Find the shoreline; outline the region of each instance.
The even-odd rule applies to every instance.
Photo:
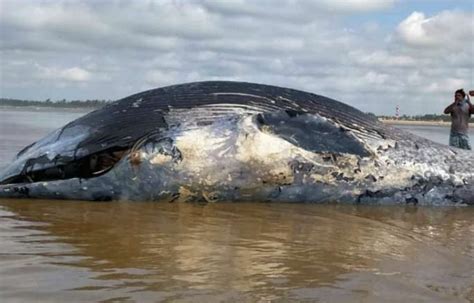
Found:
[[[435,121],[409,120],[405,120],[385,119],[379,119],[379,121],[385,124],[392,125],[403,125],[424,126],[436,126],[449,127],[451,126],[451,122],[443,121]],[[470,127],[474,127],[474,123],[470,122],[469,125]]]
[[[51,112],[74,112],[87,113],[98,109],[100,108],[84,107],[59,107],[37,106],[31,105],[25,106],[16,106],[4,105],[0,105],[0,110],[7,110],[26,111]]]

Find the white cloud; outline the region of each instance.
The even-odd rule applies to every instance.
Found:
[[[387,67],[412,67],[416,65],[416,60],[412,57],[406,54],[392,54],[385,50],[377,50],[372,52],[362,51],[351,51],[349,54],[354,61],[362,65],[370,66]]]
[[[364,77],[365,81],[370,85],[381,85],[386,84],[389,78],[389,75],[382,73],[374,71],[369,71]]]
[[[446,91],[446,87],[455,88],[455,89],[467,87],[468,83],[468,79],[459,78],[455,78],[449,77],[445,79],[442,79],[442,83],[441,81],[436,81],[423,88],[423,92],[424,91],[428,93],[434,93],[441,94],[445,92]]]
[[[472,12],[450,11],[445,11],[431,17],[426,17],[424,13],[415,11],[398,25],[397,32],[403,42],[410,46],[423,47],[434,47],[448,49],[457,49],[465,47],[473,47],[469,45],[474,38],[474,15]]]
[[[83,82],[87,81],[91,79],[91,74],[86,70],[79,67],[64,68],[52,67],[46,67],[36,64],[38,72],[37,77],[40,79],[53,80],[66,81]]]
[[[326,5],[328,9],[349,12],[366,12],[371,11],[384,10],[390,8],[395,4],[396,0],[322,0],[321,2]]]
[[[59,75],[62,79],[72,81],[78,81],[80,82],[89,80],[91,76],[89,72],[85,70],[78,67],[73,67],[71,68],[65,69],[59,71]]]
[[[204,0],[199,2],[203,4],[209,11],[231,16],[257,16],[261,18],[271,18],[302,23],[310,21],[312,17],[319,17],[327,13],[339,13],[343,14],[375,11],[388,9],[394,5],[398,0],[261,0],[257,1],[249,0]]]

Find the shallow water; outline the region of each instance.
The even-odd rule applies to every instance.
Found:
[[[283,302],[290,301],[323,302],[474,302],[474,207],[415,207],[392,206],[388,207],[333,205],[246,203],[199,204],[183,203],[96,203],[72,201],[0,200],[0,302],[163,302]],[[0,112],[0,165],[5,165],[18,149],[81,114],[68,112],[53,113],[4,110]],[[440,141],[446,139],[450,130],[443,128],[429,128],[428,132]],[[426,135],[426,130],[415,127],[409,130],[420,135]]]
[[[432,125],[434,126],[424,125],[426,126],[420,125],[415,126],[411,125],[397,125],[396,127],[410,132],[419,136],[424,137],[433,141],[443,144],[449,144],[449,138],[450,128],[445,126],[440,126]],[[474,148],[474,128],[469,128],[469,135],[471,144]]]

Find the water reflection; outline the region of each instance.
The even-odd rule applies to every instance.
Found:
[[[0,201],[0,239],[2,243],[2,257],[0,261],[0,296],[5,297],[42,300],[50,302],[72,297],[77,301],[118,299],[143,301],[178,300],[224,301],[293,300],[330,300],[351,301],[363,298],[375,300],[381,296],[406,292],[426,301],[455,302],[467,297],[472,288],[474,271],[472,267],[474,230],[474,210],[470,208],[418,208],[273,204],[253,203],[231,204],[103,203],[93,203],[54,201]],[[372,288],[382,282],[382,289]]]

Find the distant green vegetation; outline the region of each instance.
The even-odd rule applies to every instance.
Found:
[[[49,99],[42,101],[22,100],[16,99],[0,98],[0,106],[26,107],[41,107],[64,108],[92,108],[94,109],[102,107],[112,101],[100,100],[61,100],[53,101]]]
[[[452,116],[448,115],[447,115],[425,114],[427,115],[417,115],[411,116],[405,115],[401,116],[398,120],[407,121],[428,121],[443,122],[441,121],[447,122],[451,122],[451,117]],[[398,119],[392,116],[382,116],[384,115],[378,116],[379,119],[383,119],[393,120]],[[474,122],[474,117],[471,117],[470,122]]]

